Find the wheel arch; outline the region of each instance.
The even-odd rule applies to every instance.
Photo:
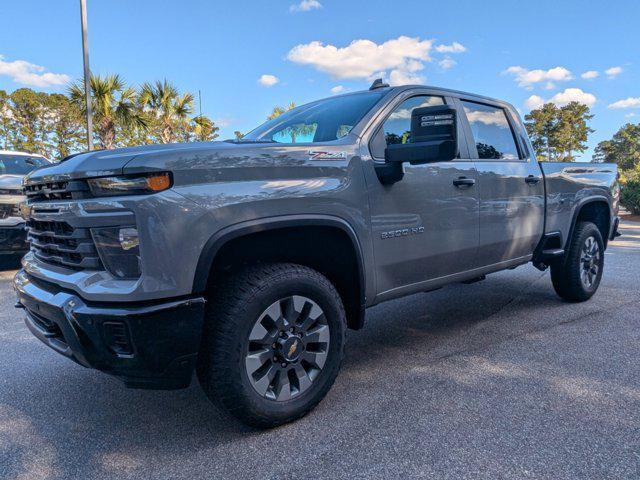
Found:
[[[575,230],[575,227],[579,221],[592,221],[598,228],[602,236],[605,247],[606,248],[609,237],[612,224],[612,213],[610,201],[606,196],[593,196],[582,201],[575,207],[572,218],[569,231],[565,240],[565,249],[567,248]]]
[[[282,216],[263,218],[239,223],[225,228],[212,235],[205,245],[200,255],[195,272],[193,286],[193,292],[199,294],[206,291],[210,284],[220,255],[224,250],[235,242],[252,238],[260,238],[260,234],[276,234],[294,231],[301,232],[317,229],[330,230],[335,233],[340,232],[348,242],[353,258],[353,268],[357,283],[356,287],[353,292],[347,286],[349,282],[338,281],[336,286],[343,300],[347,314],[348,328],[357,329],[363,327],[366,298],[365,292],[366,288],[364,263],[362,249],[356,233],[352,226],[343,218],[327,215],[287,215]],[[312,265],[336,284],[335,267],[329,276],[325,269]]]

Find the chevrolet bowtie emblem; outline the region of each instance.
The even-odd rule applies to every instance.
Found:
[[[298,342],[296,341],[294,342],[293,342],[288,352],[288,356],[291,357],[296,351]]]

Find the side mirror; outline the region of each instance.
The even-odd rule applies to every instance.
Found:
[[[402,164],[406,162],[413,164],[418,164],[447,161],[453,160],[457,155],[457,113],[454,107],[444,105],[417,108],[412,111],[410,138],[410,143],[388,145],[385,150],[385,164],[377,166],[378,176],[383,183],[394,183],[402,179],[404,174]]]

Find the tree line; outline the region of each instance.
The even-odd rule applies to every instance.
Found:
[[[92,117],[94,129],[94,148],[106,149],[147,144],[200,141],[208,141],[217,138],[219,129],[211,119],[204,115],[194,115],[194,96],[190,93],[182,93],[169,81],[146,82],[136,88],[128,85],[119,75],[90,76]],[[66,94],[37,92],[28,88],[20,88],[9,94],[0,89],[0,148],[40,154],[52,159],[61,159],[72,153],[86,150],[86,106],[83,80],[69,85]]]
[[[549,102],[525,115],[525,125],[537,155],[539,161],[554,161],[569,162],[575,160],[575,154],[584,152],[587,148],[587,140],[594,130],[589,127],[589,122],[593,117],[588,106],[577,102],[571,102],[565,106],[559,107]],[[602,141],[596,146],[592,159],[595,163],[608,162],[617,164],[621,175],[623,185],[629,179],[640,178],[640,124],[627,123],[620,128],[611,139]]]
[[[194,96],[189,92],[183,93],[167,80],[144,83],[137,87],[130,86],[118,75],[94,76],[90,77],[90,86],[94,132],[94,148],[108,149],[146,144],[213,140],[217,138],[219,129],[211,119],[203,115],[194,115]],[[51,159],[60,159],[72,153],[86,150],[85,103],[84,82],[78,81],[68,86],[66,94],[37,92],[28,88],[22,88],[10,93],[0,90],[0,148],[41,154]],[[588,106],[576,101],[560,107],[549,102],[525,115],[525,126],[540,161],[575,161],[576,154],[586,151],[588,138],[595,131],[588,125],[593,117]],[[610,162],[618,164],[623,184],[629,179],[640,179],[640,125],[627,123],[612,138],[599,143],[593,156],[593,162]],[[292,102],[284,107],[276,106],[267,118],[272,119],[295,107]],[[287,135],[294,143],[298,137],[308,134],[302,127],[292,127]],[[242,138],[242,132],[235,131],[236,138]]]

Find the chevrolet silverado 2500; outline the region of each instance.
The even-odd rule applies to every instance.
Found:
[[[362,328],[367,307],[406,295],[433,290],[450,283],[480,280],[487,274],[533,262],[540,269],[550,268],[554,290],[567,302],[587,301],[596,291],[602,277],[607,244],[617,233],[618,190],[616,165],[581,163],[538,163],[517,111],[508,103],[468,93],[420,86],[389,87],[378,80],[370,90],[323,99],[294,109],[256,128],[239,141],[145,146],[79,154],[29,175],[24,182],[30,250],[13,282],[29,328],[43,343],[82,365],[112,374],[132,388],[181,388],[189,385],[195,372],[208,397],[248,424],[267,427],[294,420],[312,409],[327,393],[338,373],[343,355],[346,329]]]

